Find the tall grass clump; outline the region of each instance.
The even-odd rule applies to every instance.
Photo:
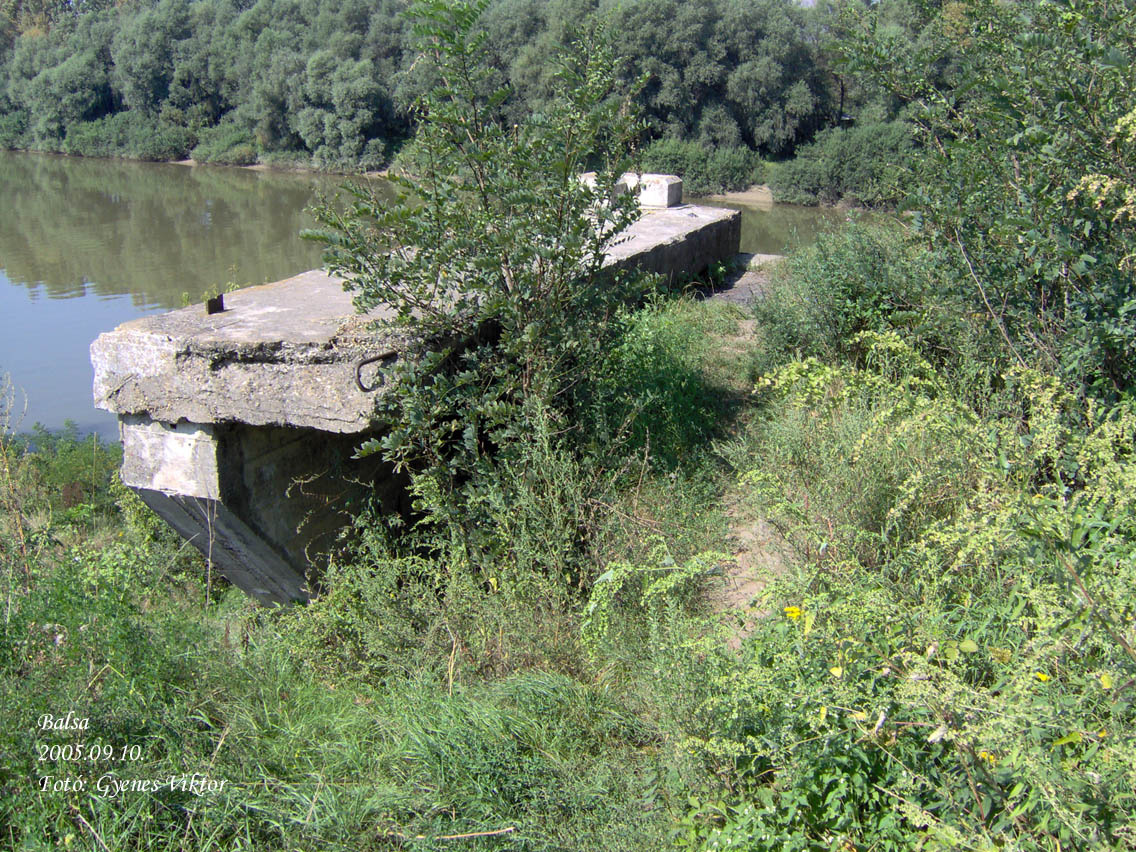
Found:
[[[723,380],[708,375],[704,367],[714,348],[714,335],[728,331],[737,322],[724,311],[715,312],[686,299],[668,302],[659,299],[640,310],[624,312],[624,328],[605,361],[603,379],[595,394],[606,410],[600,419],[611,423],[611,433],[622,427],[626,452],[633,456],[647,452],[656,465],[673,468],[690,459],[685,457],[688,449],[710,439],[730,410],[731,398]],[[618,438],[615,434],[603,434],[607,444]]]
[[[197,143],[188,154],[197,162],[236,165],[251,165],[258,161],[258,151],[254,135],[234,123],[224,122],[214,127],[202,129],[199,133]]]
[[[1004,373],[1002,396],[982,410],[966,402],[948,379],[894,332],[862,334],[863,366],[795,360],[765,375],[757,390],[767,415],[725,450],[754,506],[780,526],[794,556],[791,570],[768,586],[738,656],[714,638],[721,622],[684,610],[683,578],[713,573],[708,557],[643,573],[639,593],[615,598],[599,583],[592,600],[615,628],[643,607],[650,617],[645,666],[672,660],[666,694],[690,782],[704,785],[683,820],[683,838],[696,849],[828,849],[834,844],[880,848],[1132,848],[1136,838],[1132,812],[1134,748],[1124,733],[1136,720],[1131,688],[1136,671],[1130,623],[1136,611],[1132,439],[1136,434],[1136,413],[1131,406],[1084,408],[1054,379],[1024,368]]]

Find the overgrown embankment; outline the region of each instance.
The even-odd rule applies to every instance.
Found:
[[[411,468],[417,516],[402,520],[362,513],[309,607],[258,612],[183,567],[179,550],[127,494],[117,506],[70,470],[107,456],[75,441],[40,450],[3,441],[5,639],[0,653],[1,833],[14,845],[104,848],[388,848],[777,850],[1136,849],[1136,424],[1131,285],[1136,119],[1130,61],[1136,22],[1122,5],[975,4],[942,8],[937,33],[960,47],[970,100],[943,98],[915,52],[883,53],[864,40],[859,60],[920,102],[926,134],[913,227],[851,225],[790,258],[749,315],[734,307],[655,297],[642,310],[619,308],[575,269],[544,268],[537,258],[587,259],[596,212],[619,219],[624,201],[581,185],[566,126],[601,138],[617,114],[603,74],[577,73],[574,94],[539,124],[466,133],[483,91],[469,5],[431,4],[433,49],[462,90],[438,90],[440,120],[423,140],[437,165],[422,208],[395,209],[363,194],[351,212],[324,211],[339,264],[356,269],[364,298],[417,299],[460,263],[459,317],[426,298],[400,315],[439,348],[398,373],[392,436],[367,447]],[[782,560],[755,600],[723,612],[713,591],[735,576],[730,523],[762,521],[780,530]],[[117,797],[52,787],[41,778],[102,778],[168,783]],[[90,726],[58,734],[37,730],[39,715],[71,712]],[[194,771],[227,784],[202,796],[168,781]],[[455,160],[483,186],[509,184],[512,196],[468,192]],[[398,244],[440,248],[390,257],[375,229]],[[582,50],[572,69],[593,72],[597,50]],[[566,213],[537,226],[554,196]],[[451,332],[485,329],[471,345]]]
[[[118,450],[71,435],[4,439],[4,628],[0,675],[3,738],[0,827],[15,846],[144,849],[251,845],[256,848],[432,848],[440,836],[487,834],[460,838],[474,848],[667,848],[671,823],[667,801],[678,794],[658,757],[663,733],[621,681],[592,663],[580,645],[579,614],[603,551],[631,555],[646,552],[641,536],[653,530],[673,538],[679,553],[693,552],[706,538],[707,522],[695,508],[714,492],[710,471],[680,466],[676,457],[711,434],[717,400],[699,376],[700,332],[732,321],[688,306],[680,310],[657,308],[623,318],[627,333],[608,367],[617,410],[641,410],[627,470],[603,472],[623,484],[602,504],[588,488],[595,475],[556,452],[554,436],[535,435],[525,454],[528,473],[486,492],[498,546],[481,556],[439,544],[434,553],[400,543],[380,517],[361,518],[312,604],[286,611],[260,609],[208,572],[202,561],[113,479]],[[582,516],[604,549],[583,553],[569,542]],[[44,713],[62,719],[69,713],[89,726],[73,731],[39,728]],[[215,784],[203,792],[180,784],[195,773]]]
[[[1054,377],[983,357],[997,347],[990,330],[943,297],[944,256],[894,232],[852,228],[793,258],[758,311],[753,363],[759,375],[744,426],[717,448],[738,477],[727,501],[775,525],[783,537],[778,568],[752,606],[724,619],[686,609],[726,557],[704,553],[684,562],[661,550],[653,559],[620,563],[597,581],[582,630],[597,658],[621,661],[629,682],[651,682],[653,706],[667,707],[672,760],[705,779],[681,821],[687,844],[698,849],[953,848],[1133,848],[1133,749],[1123,732],[1133,721],[1136,505],[1131,498],[1136,413],[1129,399],[1117,406],[1081,403]]]
[[[546,435],[533,435],[515,475],[484,493],[497,545],[475,554],[456,541],[406,549],[379,518],[362,519],[311,605],[286,611],[257,610],[219,581],[208,595],[204,567],[109,477],[117,459],[108,448],[71,438],[5,443],[7,513],[3,668],[5,833],[19,841],[133,848],[207,848],[216,842],[265,848],[433,848],[458,834],[473,849],[825,849],[836,843],[899,849],[1013,843],[1019,848],[1132,848],[1133,660],[1136,411],[1078,404],[1052,377],[1011,367],[983,386],[975,380],[989,332],[942,300],[931,255],[896,232],[856,228],[830,236],[781,268],[754,320],[734,306],[680,300],[629,313],[609,366],[609,403],[629,414],[625,464],[601,471],[613,488],[596,492],[596,469],[564,457]],[[772,523],[783,542],[781,563],[755,599],[721,612],[706,604],[731,574],[737,519]],[[227,785],[216,792],[45,792],[40,778],[172,779],[196,772]],[[39,716],[72,712],[91,721],[84,732],[37,731]],[[50,748],[98,745],[139,755],[121,763]],[[592,542],[583,552],[564,544],[571,530]]]

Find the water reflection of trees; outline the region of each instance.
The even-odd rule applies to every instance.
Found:
[[[741,250],[747,252],[781,254],[800,246],[810,244],[815,241],[817,234],[843,220],[846,214],[831,208],[802,207],[781,204],[756,205],[710,202],[742,211]]]
[[[138,306],[179,307],[183,291],[197,299],[209,287],[277,280],[319,264],[319,247],[298,238],[299,230],[312,224],[303,211],[317,190],[332,192],[340,181],[327,176],[261,172],[223,167],[197,167],[0,152],[0,267],[11,281],[50,298],[71,298],[88,294],[103,296],[130,294]],[[749,210],[743,221],[742,247],[748,251],[779,252],[799,241],[808,243],[826,220],[842,218],[838,212],[778,205],[774,211]]]
[[[323,176],[255,172],[248,170],[79,159],[0,152],[0,264],[9,278],[51,298],[131,294],[138,305],[178,306],[184,291],[196,298],[207,288],[229,282],[256,283],[283,278],[319,264],[319,247],[299,239],[299,231],[312,223],[303,211],[317,189],[330,192],[337,180]]]

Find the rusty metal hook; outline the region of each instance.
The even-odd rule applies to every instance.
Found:
[[[367,393],[373,392],[383,385],[382,377],[380,371],[378,382],[372,386],[368,386],[363,382],[362,373],[363,368],[371,364],[379,362],[385,362],[397,357],[399,353],[395,350],[391,350],[381,354],[363,359],[357,363],[355,370],[355,382],[357,386],[362,392]]]

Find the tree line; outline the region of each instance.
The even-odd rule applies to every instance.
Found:
[[[403,0],[133,0],[115,5],[105,0],[5,0],[0,7],[0,147],[151,160],[181,159],[240,164],[262,162],[348,171],[384,168],[414,133],[416,102],[432,83],[416,63]],[[840,16],[832,7],[805,8],[790,0],[629,0],[495,0],[483,18],[494,85],[507,85],[519,95],[508,102],[516,121],[549,105],[555,71],[548,57],[601,17],[616,37],[618,72],[626,84],[642,83],[639,98],[649,123],[643,165],[685,172],[694,192],[739,187],[767,178],[795,201],[833,200],[841,195],[872,204],[888,193],[849,190],[831,153],[864,166],[864,147],[874,157],[893,161],[910,137],[895,123],[903,104],[870,94],[842,74],[831,46],[840,35]],[[914,0],[889,0],[888,25],[905,45],[917,42],[923,18]],[[764,161],[784,159],[822,143],[795,171],[765,170]],[[849,125],[861,128],[860,135],[848,140]]]

